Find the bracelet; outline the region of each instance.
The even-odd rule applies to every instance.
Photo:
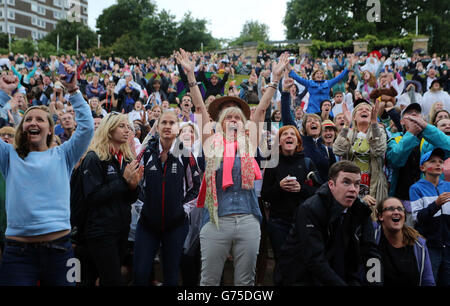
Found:
[[[196,86],[197,84],[197,82],[193,81],[195,82],[189,82],[188,84],[189,88],[190,86],[191,88]]]

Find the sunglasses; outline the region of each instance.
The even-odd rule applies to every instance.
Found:
[[[121,115],[122,113],[115,111],[111,111],[113,112],[110,112],[108,117],[106,121],[107,121],[112,117],[117,115]]]
[[[14,134],[6,133],[0,133],[0,137],[4,137],[8,136],[9,138],[13,138],[16,136]]]
[[[383,209],[382,211],[384,212],[387,211],[391,212],[395,212],[396,209],[399,212],[405,212],[405,208],[400,206],[396,207],[391,207],[393,206],[384,208]]]

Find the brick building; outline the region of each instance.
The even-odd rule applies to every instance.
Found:
[[[74,20],[88,24],[88,0],[0,0],[0,30],[4,33],[8,33],[19,38],[31,38],[35,40],[40,39],[53,30],[59,20],[64,19]]]

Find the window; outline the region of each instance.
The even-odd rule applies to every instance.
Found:
[[[15,4],[15,0],[7,0],[8,5],[14,6]]]
[[[40,6],[38,6],[38,13],[44,15],[45,15],[46,11],[46,9],[44,7]]]
[[[33,25],[37,25],[37,20],[36,16],[32,16],[31,20],[32,24]]]
[[[57,11],[53,11],[54,15],[53,13],[55,19],[62,19],[61,13]]]
[[[38,10],[38,5],[36,3],[32,2],[31,5],[31,9],[33,12],[37,12]]]
[[[36,31],[32,31],[31,33],[32,39],[37,39],[38,37],[38,35]]]
[[[0,9],[0,18],[3,17],[3,11],[4,10]]]
[[[8,12],[8,19],[10,19],[14,20],[15,18],[15,12],[10,10]]]
[[[14,25],[10,25],[9,28],[9,33],[14,34],[15,34],[15,26]]]

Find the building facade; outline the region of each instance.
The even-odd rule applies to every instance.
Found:
[[[73,20],[88,24],[88,0],[0,0],[0,30],[4,33],[8,33],[19,38],[30,38],[34,40],[40,39],[50,32],[55,29],[59,20],[64,19]]]

